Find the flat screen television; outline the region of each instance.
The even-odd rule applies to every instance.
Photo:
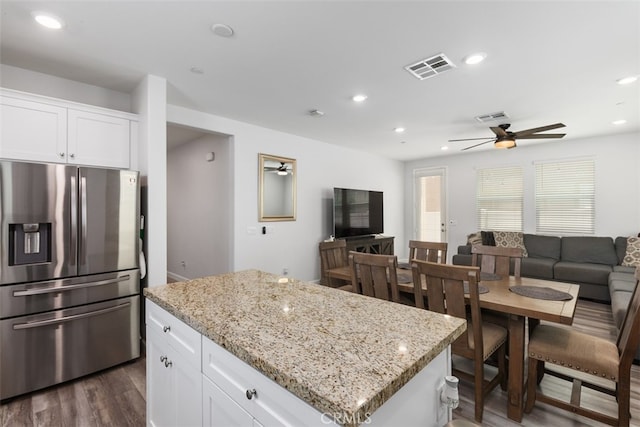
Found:
[[[384,233],[383,220],[383,192],[340,188],[334,188],[334,236],[337,238],[345,238],[370,235]]]

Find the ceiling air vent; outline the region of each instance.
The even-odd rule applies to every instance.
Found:
[[[503,112],[499,112],[488,114],[477,116],[475,118],[478,122],[483,123],[495,121],[501,121],[506,119],[510,119],[506,112],[502,111]]]
[[[442,53],[439,54],[404,67],[409,72],[417,78],[423,80],[453,69],[456,66]]]

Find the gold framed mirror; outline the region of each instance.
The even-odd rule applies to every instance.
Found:
[[[270,221],[296,221],[296,160],[289,158],[259,153],[259,165],[258,169],[259,181],[259,221],[263,222]]]

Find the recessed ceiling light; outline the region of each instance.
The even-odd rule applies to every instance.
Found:
[[[314,110],[309,110],[309,115],[316,117],[320,117],[324,115],[324,112],[317,109],[312,109]]]
[[[634,82],[637,81],[638,77],[638,76],[626,76],[628,77],[621,78],[616,81],[618,84],[623,85],[629,84]]]
[[[32,15],[36,22],[45,27],[51,29],[61,29],[64,25],[63,21],[59,18],[51,14],[46,12],[37,11],[32,13]]]
[[[403,133],[405,130],[405,128],[401,127],[398,127],[394,128],[394,130],[396,133]]]
[[[204,70],[202,68],[193,66],[195,67],[193,67],[190,68],[190,71],[195,74],[204,74]]]
[[[447,146],[441,146],[441,150],[445,151],[449,149],[449,147]]]
[[[221,37],[231,37],[234,33],[233,29],[229,26],[225,24],[213,24],[210,29],[215,34]]]
[[[354,102],[358,102],[359,103],[365,101],[367,98],[367,96],[363,94],[360,94],[353,96],[352,99]]]
[[[479,63],[483,61],[486,57],[486,53],[480,52],[472,54],[471,54],[462,59],[466,64],[470,65],[474,65]]]
[[[621,120],[616,120],[611,123],[615,125],[620,125],[628,123],[627,122],[627,121],[623,119],[619,119]]]

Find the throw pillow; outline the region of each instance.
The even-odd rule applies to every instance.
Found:
[[[495,240],[495,246],[502,247],[512,247],[521,248],[523,251],[523,256],[527,258],[528,254],[524,243],[523,232],[494,231],[493,233]]]
[[[482,243],[482,239],[481,234],[482,233],[478,232],[476,233],[472,233],[467,236],[467,244],[470,245],[481,245]]]
[[[481,231],[481,235],[482,245],[489,246],[495,246],[496,244],[493,232],[489,231]]]
[[[627,246],[625,255],[622,264],[624,266],[636,267],[640,267],[640,237],[628,237],[627,242]]]

